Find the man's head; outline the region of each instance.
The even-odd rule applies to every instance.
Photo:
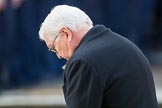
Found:
[[[88,15],[78,8],[72,6],[64,5],[59,5],[55,7],[54,8],[48,15],[45,19],[41,26],[39,33],[40,39],[45,41],[46,44],[48,48],[52,51],[56,52],[57,56],[60,58],[64,58],[68,60],[71,57],[75,50],[78,45],[87,32],[92,28],[93,24],[91,20],[88,16]]]

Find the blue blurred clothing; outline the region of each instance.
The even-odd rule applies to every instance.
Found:
[[[50,80],[60,76],[61,74],[62,76],[62,71],[61,67],[66,62],[58,60],[56,56],[54,54],[50,54],[47,49],[45,45],[45,43],[41,42],[38,38],[38,33],[39,27],[43,18],[43,14],[48,13],[54,5],[55,5],[56,1],[48,0],[50,1],[38,0],[34,0],[32,1],[26,1],[20,9],[15,12],[16,14],[17,26],[16,25],[17,31],[17,42],[18,42],[16,50],[16,56],[13,64],[15,64],[14,67],[11,67],[11,75],[12,79],[16,82],[12,85],[18,84],[22,84],[20,85],[27,84],[33,84],[41,81],[44,79]]]
[[[147,49],[147,44],[146,42],[148,38],[148,36],[146,36],[146,31],[147,33],[149,23],[151,16],[151,12],[153,11],[154,7],[154,0],[119,0],[118,2],[111,0],[109,0],[108,4],[107,2],[108,11],[106,12],[105,13],[107,19],[106,25],[110,26],[113,30],[125,36],[131,40],[142,49],[142,50],[146,55]]]
[[[150,26],[150,30],[149,34],[150,36],[149,41],[149,45],[151,50],[156,51],[162,50],[162,1],[160,0],[156,0],[156,3],[154,11],[152,15],[152,18]]]
[[[61,68],[65,63],[65,61],[63,60],[58,60],[55,54],[49,52],[46,47],[45,43],[40,41],[38,37],[38,33],[41,22],[50,11],[53,6],[57,4],[60,0],[56,1],[50,0],[46,1],[42,0],[29,0],[24,2],[20,8],[16,10],[11,9],[10,14],[7,14],[6,18],[9,19],[6,21],[5,17],[2,21],[3,23],[7,22],[4,25],[10,25],[8,29],[4,28],[4,31],[7,30],[6,34],[6,38],[8,41],[12,39],[15,39],[11,42],[15,44],[9,47],[8,45],[12,45],[11,44],[7,42],[7,46],[3,48],[9,50],[7,49],[12,50],[12,52],[9,60],[3,60],[7,62],[5,68],[6,66],[7,78],[6,86],[7,88],[31,85],[36,84],[42,81],[49,81],[54,80],[58,77],[62,77],[63,71]],[[10,31],[14,31],[13,32],[9,32]]]
[[[13,16],[13,11],[9,5],[8,7],[5,11],[1,12],[0,13],[0,64],[4,64],[8,59],[10,59],[12,51],[14,50],[12,50],[13,48],[11,47],[14,47],[14,28],[13,23],[14,25]]]
[[[2,86],[8,82],[8,77],[7,79],[8,73],[5,72],[7,71],[4,71],[9,60],[12,58],[13,54],[13,50],[15,47],[14,26],[13,10],[12,10],[11,6],[6,6],[8,7],[4,10],[0,12],[0,86],[1,84],[0,88],[2,88]],[[10,3],[9,1],[8,3]]]

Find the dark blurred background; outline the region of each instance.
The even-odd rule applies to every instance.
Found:
[[[95,24],[103,24],[118,33],[134,42],[143,52],[150,62],[152,66],[156,66],[160,67],[162,66],[162,0],[0,0],[0,90],[12,90],[22,88],[33,88],[31,87],[44,84],[48,85],[52,84],[53,85],[61,84],[62,82],[63,71],[62,68],[66,61],[64,60],[58,60],[55,54],[49,52],[44,42],[40,41],[38,37],[38,32],[41,24],[47,15],[55,5],[62,4],[66,4],[76,6],[80,8],[86,12],[91,18]],[[161,68],[160,68],[161,74],[162,72]]]

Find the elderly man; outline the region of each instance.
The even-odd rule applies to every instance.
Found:
[[[66,102],[68,108],[158,108],[153,78],[148,60],[145,57],[139,49],[131,42],[125,38],[113,32],[109,29],[102,25],[97,25],[93,26],[91,19],[81,10],[76,7],[65,5],[57,5],[46,18],[42,24],[39,33],[40,39],[44,40],[49,50],[55,52],[58,58],[63,58],[67,60],[67,62],[64,74],[64,84],[63,89]]]

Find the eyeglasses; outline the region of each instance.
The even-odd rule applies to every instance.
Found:
[[[52,47],[47,50],[57,53],[57,51],[54,46],[54,43],[59,36],[59,33],[54,39]]]

